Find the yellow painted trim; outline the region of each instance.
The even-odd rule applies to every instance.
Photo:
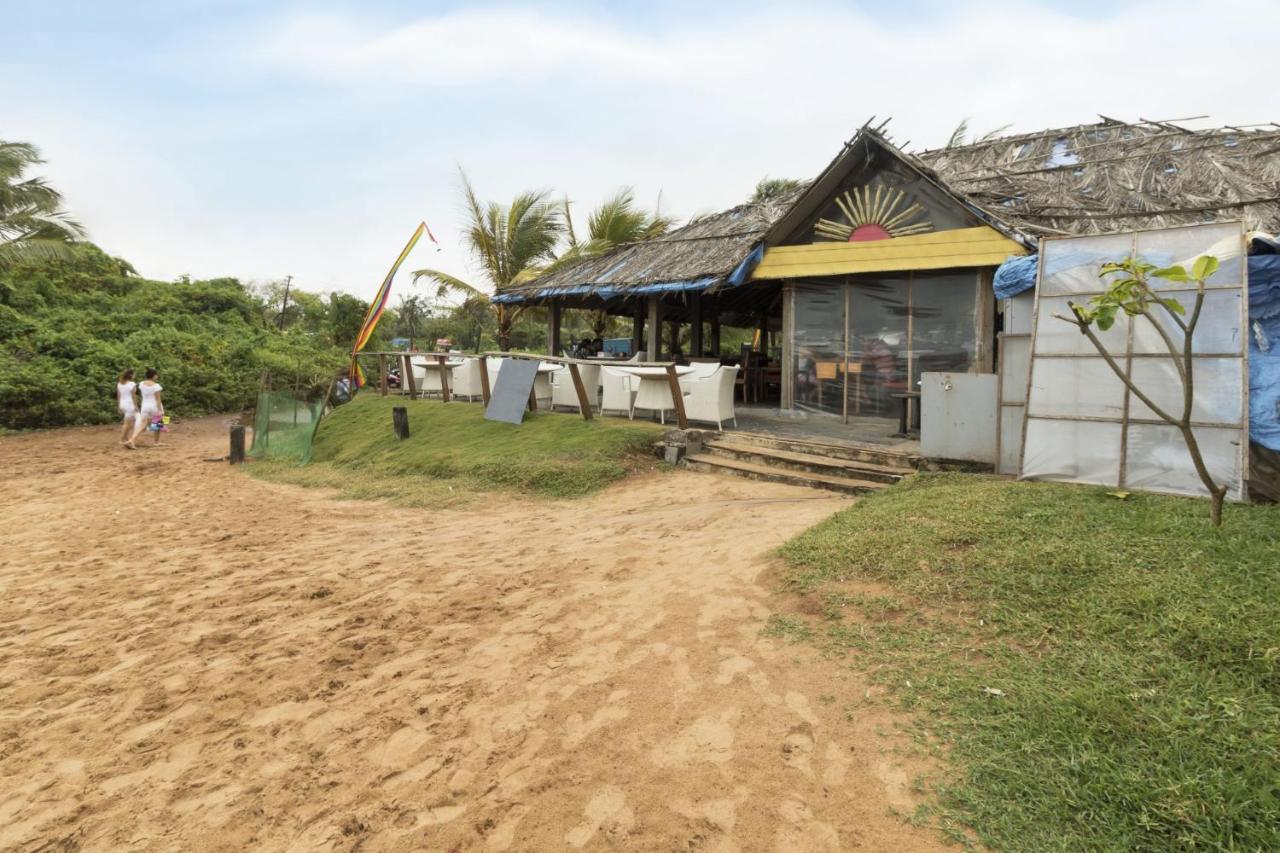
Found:
[[[969,267],[997,266],[1011,255],[1023,255],[1029,252],[1023,246],[986,225],[864,243],[823,242],[806,245],[782,246],[767,249],[764,257],[753,273],[752,279],[776,279],[860,273]]]

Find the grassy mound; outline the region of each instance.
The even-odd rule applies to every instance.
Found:
[[[588,422],[573,414],[529,413],[521,426],[485,421],[480,404],[387,398],[366,392],[325,418],[319,426],[308,467],[271,462],[252,465],[255,472],[270,479],[304,485],[337,487],[348,497],[389,498],[401,503],[418,505],[484,491],[503,489],[549,497],[568,497],[588,494],[620,479],[638,466],[654,464],[650,448],[662,431],[656,424],[601,417]],[[392,431],[392,408],[400,404],[408,408],[410,438],[399,442]]]
[[[903,705],[917,710],[923,743],[946,752],[954,774],[934,781],[939,823],[961,837],[972,833],[992,848],[1024,850],[1279,850],[1280,840],[1280,506],[1228,507],[1222,530],[1209,527],[1206,502],[1140,494],[1121,501],[1101,490],[958,475],[936,475],[914,479],[845,510],[784,546],[790,585],[815,601],[826,620],[783,616],[772,624],[773,633],[821,644],[859,667],[883,664],[877,676]]]

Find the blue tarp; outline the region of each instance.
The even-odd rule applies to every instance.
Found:
[[[1272,450],[1280,451],[1280,255],[1252,255],[1248,259],[1249,289],[1249,367],[1250,437],[1252,441]],[[999,267],[994,275],[993,288],[997,298],[1010,298],[1033,288],[1036,280],[1037,255],[1011,258]]]

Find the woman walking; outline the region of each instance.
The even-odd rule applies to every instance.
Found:
[[[118,409],[122,418],[121,442],[127,449],[134,449],[133,436],[138,428],[138,411],[136,403],[136,392],[137,384],[134,380],[134,372],[131,368],[123,372],[118,379],[117,390]]]
[[[159,374],[155,368],[148,368],[145,372],[145,378],[138,386],[138,390],[141,396],[141,408],[136,428],[131,441],[135,440],[139,434],[151,424],[153,418],[163,417],[164,409],[161,393],[163,389],[157,379]],[[155,444],[160,444],[160,430],[154,430]]]

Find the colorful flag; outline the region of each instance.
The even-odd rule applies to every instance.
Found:
[[[371,337],[384,311],[389,298],[391,284],[400,266],[416,244],[425,231],[433,242],[437,242],[423,221],[417,228],[408,242],[391,267],[369,307],[353,347],[351,376],[357,387],[363,387],[366,380],[356,358]]]

